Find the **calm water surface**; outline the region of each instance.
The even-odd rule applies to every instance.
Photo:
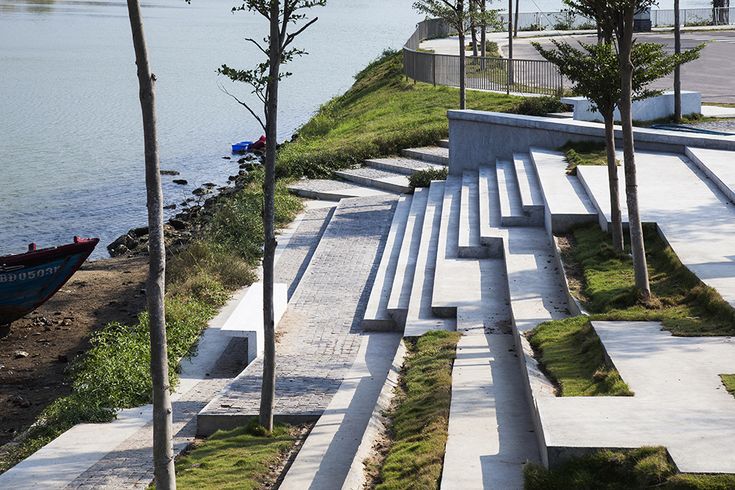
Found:
[[[45,246],[67,242],[75,235],[101,237],[102,243],[94,255],[99,258],[107,255],[104,246],[129,228],[146,223],[142,134],[134,60],[125,3],[78,0],[47,1],[0,0],[0,254],[21,252],[29,241]],[[234,2],[215,0],[193,0],[190,6],[182,0],[144,0],[143,14],[153,70],[157,77],[159,125],[162,168],[180,171],[180,177],[163,177],[166,204],[180,204],[195,188],[206,182],[225,184],[228,176],[237,173],[237,163],[222,159],[232,142],[260,136],[262,131],[247,114],[217,87],[226,81],[215,72],[222,63],[246,68],[261,60],[254,49],[242,41],[246,37],[262,38],[265,33],[263,19],[247,13],[230,14]],[[387,47],[400,47],[420,17],[411,9],[411,0],[331,0],[325,8],[313,9],[321,20],[297,42],[311,53],[288,67],[296,74],[283,84],[280,115],[280,139],[285,139],[323,103],[350,86],[354,74]],[[248,98],[246,88],[229,85],[228,89]],[[187,179],[188,187],[171,183],[174,178]]]

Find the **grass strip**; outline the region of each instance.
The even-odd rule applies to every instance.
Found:
[[[451,395],[451,380],[453,363],[456,356],[456,346],[460,336],[457,332],[434,331],[412,340],[407,340],[407,355],[401,374],[394,404],[389,414],[391,421],[389,431],[391,441],[380,470],[376,488],[380,490],[435,489],[439,487],[447,435]]]
[[[568,142],[558,150],[565,153],[565,157],[568,164],[566,170],[567,175],[577,175],[577,166],[582,165],[590,165],[603,166],[607,165],[607,157],[605,143],[597,142],[583,141],[585,142]]]
[[[725,387],[728,392],[734,396],[735,396],[735,374],[722,374],[720,376]]]
[[[620,255],[612,249],[610,236],[594,225],[574,229],[571,238],[572,246],[562,254],[566,270],[582,270],[582,294],[580,299],[595,320],[661,321],[666,329],[675,335],[696,336],[735,335],[735,311],[722,298],[717,291],[701,282],[699,278],[683,266],[674,252],[658,234],[655,225],[644,225],[644,235],[653,300],[645,304],[640,302],[636,293],[632,260],[628,254]]]
[[[606,357],[602,343],[585,315],[542,323],[529,334],[529,341],[542,367],[556,385],[558,396],[633,396],[632,392],[620,376],[617,370],[606,361]]]
[[[403,74],[402,53],[389,50],[356,75],[354,85],[344,94],[323,105],[312,119],[298,130],[298,139],[283,146],[279,152],[278,163],[278,175],[305,176],[312,178],[329,177],[334,170],[359,164],[366,159],[400,153],[401,149],[435,144],[439,140],[448,136],[447,110],[457,108],[459,97],[458,89],[408,81]],[[467,91],[467,108],[513,113],[522,98],[489,92]]]
[[[671,461],[664,447],[643,447],[631,450],[600,450],[589,455],[573,459],[552,470],[548,470],[539,465],[530,464],[525,467],[525,490],[619,490],[660,488],[664,489],[723,490],[735,488],[735,475],[680,474]]]
[[[277,423],[270,435],[254,420],[250,425],[227,431],[219,431],[203,441],[195,442],[192,448],[176,460],[177,488],[182,489],[255,490],[263,488],[269,488],[278,476],[276,472],[281,466],[284,459],[293,449],[300,437],[300,430],[294,427]]]
[[[251,283],[256,277],[254,270],[260,260],[262,243],[262,172],[253,172],[247,185],[237,193],[219,201],[212,217],[199,238],[169,260],[167,278],[166,315],[170,381],[174,387],[178,379],[177,369],[181,358],[192,352],[203,329],[235,289]],[[0,471],[5,471],[78,423],[112,421],[119,409],[143,405],[151,401],[152,383],[150,372],[150,342],[147,313],[142,313],[134,325],[114,323],[104,326],[90,338],[90,348],[85,355],[73,362],[69,369],[72,386],[72,393],[56,400],[43,411],[38,420],[13,443],[5,445],[0,453]],[[276,219],[279,226],[289,223],[301,208],[300,200],[289,194],[284,184],[279,182],[276,201]]]

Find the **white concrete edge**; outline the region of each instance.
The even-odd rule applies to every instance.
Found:
[[[699,168],[716,186],[731,202],[735,203],[735,190],[729,188],[717,175],[714,171],[712,171],[706,163],[696,152],[698,148],[694,148],[687,146],[685,149],[685,156],[689,158],[695,166]]]
[[[389,421],[385,414],[395,397],[395,390],[399,383],[400,374],[407,352],[404,342],[401,339],[396,352],[392,364],[382,388],[366,429],[363,434],[361,442],[356,452],[351,466],[342,486],[342,490],[362,490],[367,482],[365,467],[366,460],[371,456],[378,437],[387,430]]]
[[[576,135],[604,138],[604,125],[599,123],[514,114],[471,110],[449,110],[447,114],[450,121],[455,120],[533,129],[545,130]],[[679,148],[690,146],[709,149],[728,150],[735,151],[735,137],[728,137],[704,134],[690,134],[679,132],[636,127],[633,132],[636,143],[646,143],[672,146]],[[615,126],[615,134],[617,139],[622,138],[622,130],[620,126]]]

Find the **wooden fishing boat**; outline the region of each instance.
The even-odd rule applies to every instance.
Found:
[[[98,243],[99,239],[84,239],[74,236],[74,243],[53,248],[37,249],[35,244],[30,244],[27,253],[0,257],[0,326],[6,326],[36,309],[47,301],[65,284],[87,259]]]

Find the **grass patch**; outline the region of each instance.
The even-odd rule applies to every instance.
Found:
[[[638,299],[634,285],[634,274],[631,256],[617,254],[610,244],[610,236],[602,231],[595,224],[575,229],[572,234],[573,245],[570,251],[564,254],[564,262],[572,262],[572,268],[583,271],[581,300],[594,319],[637,321],[661,321],[666,329],[679,336],[735,335],[735,312],[714,289],[704,284],[680,262],[673,250],[661,239],[653,225],[644,225],[644,235],[653,301],[643,305]]]
[[[403,74],[402,53],[387,50],[384,55],[358,74],[354,84],[346,93],[333,99],[322,106],[314,117],[300,129],[296,140],[283,146],[279,152],[278,171],[280,176],[330,177],[334,170],[360,164],[364,159],[395,154],[407,147],[431,145],[448,136],[447,110],[457,108],[459,97],[458,89],[408,81]],[[501,94],[467,91],[467,107],[473,109],[512,112],[521,98]]]
[[[199,240],[193,242],[169,260],[167,282],[166,315],[170,381],[174,387],[178,378],[177,369],[181,358],[192,352],[202,330],[235,289],[251,283],[255,277],[254,269],[260,260],[262,243],[262,172],[253,172],[249,183],[235,195],[220,200],[211,221],[206,226]],[[0,455],[0,471],[5,471],[76,424],[87,422],[107,422],[113,420],[118,409],[139,406],[151,402],[152,383],[150,375],[150,347],[148,317],[143,312],[134,325],[108,324],[92,335],[89,351],[70,366],[71,394],[56,400],[44,410],[35,424],[19,437],[19,444],[7,444]],[[276,203],[276,218],[279,226],[290,222],[301,208],[300,201],[289,194],[283,184],[278,184]]]
[[[607,165],[606,143],[585,141],[583,142],[568,142],[558,150],[564,152],[567,163],[566,173],[569,175],[576,175],[576,168],[580,165],[592,165],[603,166]]]
[[[723,383],[727,391],[735,397],[735,374],[722,374],[721,377]]]
[[[546,96],[542,96],[538,97],[528,97],[524,98],[515,111],[519,114],[538,116],[543,116],[550,113],[565,112],[568,110],[568,106],[562,102],[558,97]]]
[[[735,475],[713,475],[679,474],[671,462],[665,449],[661,447],[645,447],[631,450],[600,450],[589,455],[571,460],[552,471],[538,465],[527,465],[525,469],[525,490],[565,490],[569,489],[586,490],[618,490],[660,488],[666,489],[721,490],[735,488]]]
[[[264,488],[276,478],[273,468],[278,468],[287,454],[293,449],[299,439],[300,432],[297,428],[277,423],[272,433],[268,434],[254,421],[250,425],[228,431],[218,431],[204,441],[195,443],[194,447],[184,455],[177,459],[176,464],[177,487],[181,489],[211,489],[254,490]]]
[[[415,172],[409,177],[409,185],[412,191],[420,187],[429,187],[429,186],[433,180],[446,180],[448,175],[448,168],[429,168],[431,169],[426,169]]]
[[[602,343],[585,315],[542,323],[530,333],[529,341],[545,371],[557,386],[557,396],[632,396],[633,394],[614,367],[607,363]]]
[[[390,430],[391,442],[380,470],[376,488],[382,490],[427,489],[438,488],[441,474],[446,443],[451,394],[451,378],[453,362],[456,355],[456,346],[460,336],[457,332],[429,332],[413,341],[407,341],[408,353],[402,370],[394,404],[389,413],[391,419]]]

